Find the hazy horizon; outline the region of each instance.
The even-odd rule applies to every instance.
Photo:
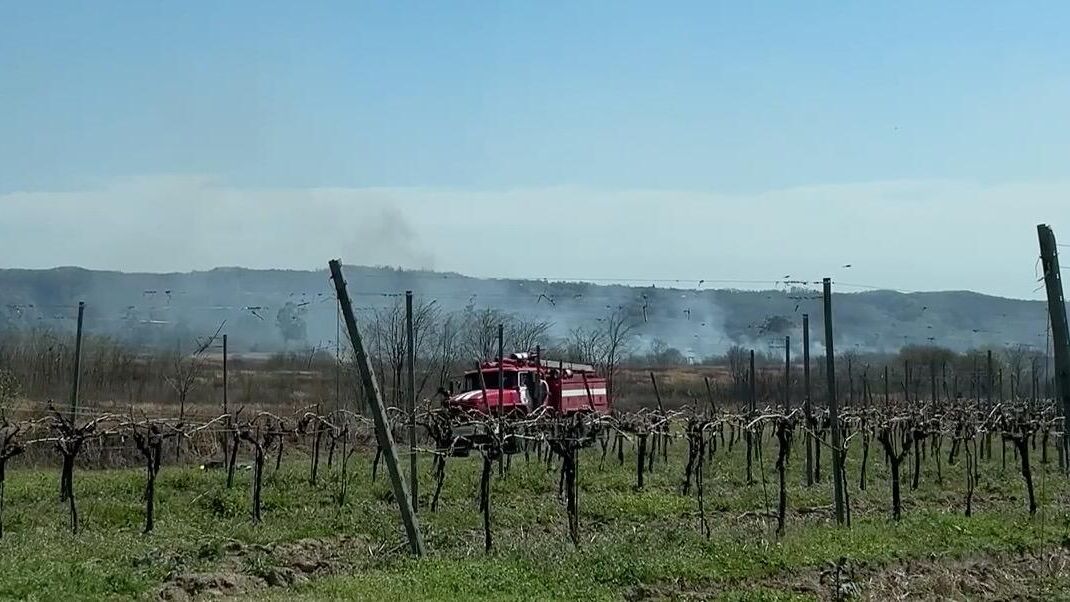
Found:
[[[437,275],[479,280],[541,282],[551,284],[589,284],[599,286],[622,286],[637,289],[654,288],[670,290],[701,291],[783,292],[795,288],[817,291],[821,284],[820,280],[775,279],[766,281],[744,280],[727,281],[662,278],[602,278],[597,280],[573,278],[556,278],[513,276],[481,276],[461,272],[378,264],[360,264],[342,260],[345,267],[379,269],[396,271],[401,275],[424,272]],[[0,271],[13,270],[44,272],[59,270],[84,270],[90,272],[153,276],[186,275],[230,270],[256,272],[329,273],[327,268],[310,267],[306,268],[252,267],[237,265],[220,265],[212,267],[183,270],[167,270],[163,271],[92,268],[76,265],[55,265],[46,267],[29,268],[19,267],[0,267]],[[832,279],[834,294],[843,294],[877,292],[891,292],[909,295],[914,294],[969,293],[1012,300],[1031,301],[1044,300],[1043,294],[1036,298],[1005,296],[967,289],[925,289],[911,290],[880,287]]]
[[[720,5],[687,1],[668,8],[640,3],[540,6],[328,3],[307,7],[247,3],[159,5],[56,3],[0,6],[0,209],[0,267],[77,265],[93,269],[164,272],[237,265],[255,268],[316,269],[332,256],[357,264],[434,269],[482,277],[720,281],[730,284],[831,277],[841,282],[897,290],[968,290],[1015,298],[1039,299],[1035,224],[1048,223],[1070,243],[1070,118],[1070,43],[1062,30],[1070,5],[1040,2],[1025,8],[952,2],[881,6]]]

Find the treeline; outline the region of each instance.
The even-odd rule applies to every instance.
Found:
[[[663,392],[670,406],[715,396],[724,403],[748,400],[752,390],[759,404],[777,404],[786,399],[802,400],[806,394],[801,352],[794,347],[789,368],[784,365],[783,350],[754,350],[755,374],[750,374],[750,350],[739,346],[696,362],[659,339],[640,350],[637,317],[619,309],[555,338],[551,322],[498,310],[467,308],[461,311],[445,311],[433,301],[412,307],[417,399],[427,399],[456,383],[461,373],[498,354],[499,327],[505,352],[542,350],[544,357],[591,364],[608,377],[611,392],[617,400],[636,407],[653,402],[648,372],[663,374]],[[1053,370],[1042,351],[1023,345],[959,353],[937,345],[905,346],[896,353],[862,353],[851,349],[837,355],[837,388],[847,404],[866,398],[927,399],[985,398],[1002,399],[1046,398],[1052,395]],[[159,405],[182,417],[190,406],[221,406],[223,399],[222,331],[177,339],[169,346],[134,346],[106,336],[86,335],[83,341],[80,394],[86,405]],[[319,405],[323,410],[343,407],[363,410],[365,397],[352,366],[351,348],[340,330],[341,339],[269,355],[229,355],[227,386],[229,402],[235,406]],[[68,402],[73,384],[74,336],[48,330],[32,329],[0,332],[0,403]],[[387,404],[403,406],[406,370],[406,299],[398,297],[392,305],[363,312],[358,318]],[[816,404],[824,403],[827,389],[823,355],[811,357],[810,395]]]
[[[835,375],[838,398],[847,404],[879,405],[883,399],[915,401],[970,399],[999,401],[1049,399],[1054,397],[1055,377],[1052,359],[1041,350],[1025,345],[1015,345],[958,352],[938,345],[908,345],[893,353],[867,353],[851,350],[836,354]],[[711,394],[725,403],[747,402],[752,394],[751,349],[733,345],[725,354],[705,358],[697,362],[687,361],[677,349],[655,344],[647,353],[630,355],[621,367],[628,375],[621,390],[626,397],[639,399],[639,405],[651,403],[653,392],[647,374],[652,371],[665,380],[661,393],[678,400],[703,401]],[[753,392],[756,403],[762,406],[779,406],[788,400],[798,407],[807,393],[802,351],[794,347],[788,364],[782,347],[778,350],[753,350],[754,377]],[[828,380],[823,349],[817,346],[810,357],[810,396],[815,404],[823,405],[828,396]],[[705,377],[713,378],[710,390],[705,387]]]
[[[161,405],[183,418],[188,406],[223,405],[224,368],[222,344],[225,327],[217,332],[179,338],[166,346],[134,345],[109,336],[83,335],[79,394],[83,407],[104,404],[110,407]],[[545,347],[545,355],[573,360],[562,342],[551,340],[549,322],[495,310],[467,308],[456,312],[443,311],[434,301],[413,306],[414,369],[417,399],[431,398],[441,389],[448,390],[459,375],[481,361],[498,356],[499,330],[505,354]],[[344,407],[364,410],[365,396],[353,367],[351,347],[343,331],[339,330],[340,339],[272,354],[227,354],[227,397],[231,406],[319,405],[323,410]],[[75,351],[75,335],[44,329],[7,329],[0,333],[0,402],[6,407],[55,401],[57,405],[66,404],[72,395]],[[387,404],[403,406],[406,371],[406,301],[399,297],[392,305],[363,313],[358,319]],[[612,348],[597,361],[602,369],[617,362]],[[602,344],[600,338],[585,350],[589,352]],[[242,344],[231,339],[231,349]]]

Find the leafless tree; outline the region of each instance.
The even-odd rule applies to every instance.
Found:
[[[183,353],[180,349],[176,349],[165,358],[166,369],[165,380],[170,388],[174,391],[177,397],[179,406],[179,420],[182,421],[185,417],[187,401],[191,392],[197,383],[205,367],[205,362],[202,356]]]
[[[522,351],[533,351],[536,345],[542,342],[553,326],[552,322],[536,319],[525,319],[494,309],[477,310],[469,309],[464,312],[461,342],[462,352],[466,359],[484,360],[497,357],[498,348],[497,334],[499,325],[503,327],[504,344],[507,350]]]
[[[605,365],[607,345],[606,346],[607,337],[605,331],[579,326],[570,331],[565,342],[565,353],[569,361],[588,363],[600,367]]]
[[[602,319],[605,350],[603,356],[603,368],[607,381],[607,392],[611,399],[614,393],[614,382],[622,360],[630,353],[635,331],[638,326],[637,321],[623,308],[618,308]]]
[[[489,309],[481,310],[466,310],[463,316],[462,333],[460,344],[465,359],[485,360],[497,356],[497,330],[499,325],[504,325],[509,318],[507,314],[498,310]]]
[[[1028,368],[1036,364],[1038,358],[1043,358],[1043,354],[1027,345],[1020,344],[1004,348],[1001,354],[1003,363],[1008,371],[1008,379],[1015,399],[1029,393],[1029,389],[1022,386],[1022,378]]]
[[[17,399],[21,392],[21,385],[14,373],[8,370],[0,370],[0,421],[5,420],[8,405]]]
[[[6,462],[11,458],[23,453],[24,449],[17,439],[20,429],[19,425],[14,425],[7,423],[6,419],[0,416],[0,538],[3,538],[3,517],[5,488],[6,466]]]
[[[457,331],[453,329],[451,320],[443,320],[440,309],[435,300],[416,303],[413,308],[413,336],[416,380],[415,385],[417,399],[422,396],[428,384],[436,377],[441,384],[448,375],[456,349]],[[404,299],[400,299],[391,306],[377,310],[372,317],[370,328],[376,347],[376,357],[390,404],[398,407],[403,398],[407,351]]]
[[[506,324],[505,337],[510,349],[520,352],[526,352],[533,351],[537,345],[541,343],[553,325],[551,322],[535,319],[523,319],[513,316]]]
[[[749,359],[749,353],[739,345],[734,345],[727,351],[726,356],[733,385],[734,397],[742,400],[745,396],[746,386],[748,381]]]

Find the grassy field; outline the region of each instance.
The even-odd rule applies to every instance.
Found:
[[[1026,597],[1059,599],[1070,586],[1070,520],[1066,482],[1054,464],[1034,466],[1041,513],[1028,517],[1022,484],[1009,448],[1007,471],[1002,470],[998,445],[993,460],[982,463],[972,518],[963,516],[963,464],[943,468],[944,486],[937,486],[934,465],[928,462],[918,491],[904,484],[904,520],[891,522],[888,477],[877,447],[872,448],[868,488],[859,491],[857,448],[848,465],[854,526],[840,529],[831,522],[830,485],[803,486],[801,444],[791,460],[788,527],[782,538],[774,536],[776,495],[773,443],[766,441],[764,470],[755,469],[757,484],[745,485],[741,445],[728,454],[722,448],[707,466],[706,505],[712,533],[708,539],[699,532],[695,497],[680,494],[686,443],[677,440],[666,464],[659,459],[642,492],[633,491],[635,454],[629,447],[623,467],[611,456],[600,470],[600,451],[589,450],[581,456],[579,471],[582,544],[569,543],[563,503],[557,499],[557,471],[516,456],[504,480],[495,473],[492,496],[494,551],[486,554],[476,503],[479,458],[451,459],[438,512],[427,509],[431,493],[430,460],[422,457],[421,520],[430,554],[420,561],[407,557],[387,480],[370,481],[370,454],[358,453],[351,463],[351,492],[344,507],[337,507],[338,471],[323,469],[319,485],[309,486],[307,459],[295,454],[277,471],[266,469],[264,523],[255,526],[249,518],[249,472],[242,472],[234,489],[226,490],[223,473],[165,466],[158,479],[157,530],[142,536],[142,472],[138,470],[77,471],[74,480],[84,526],[77,536],[68,532],[66,508],[57,501],[58,471],[9,466],[4,538],[0,541],[0,597],[11,600],[187,598],[188,594],[295,600],[345,599],[586,600],[691,599],[834,599],[838,596],[884,599],[905,595],[959,599]]]

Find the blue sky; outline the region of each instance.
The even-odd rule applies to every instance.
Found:
[[[149,207],[145,215],[185,194],[209,199],[196,213],[175,213],[171,228],[197,223],[205,243],[218,247],[211,212],[230,203],[301,205],[326,194],[340,224],[367,224],[388,215],[404,221],[416,241],[404,251],[313,244],[315,253],[373,255],[375,261],[499,276],[542,275],[484,256],[515,241],[515,235],[483,232],[471,215],[493,213],[500,197],[526,199],[513,213],[531,214],[547,204],[576,208],[595,224],[561,226],[560,265],[580,253],[595,267],[573,276],[762,278],[783,275],[782,263],[816,277],[854,255],[862,280],[907,289],[962,288],[1031,297],[1036,223],[1062,224],[1070,241],[1070,39],[1065,35],[1070,3],[910,2],[878,3],[382,2],[373,3],[169,2],[0,2],[0,198],[27,220],[7,219],[5,265],[83,264],[121,269],[188,269],[259,261],[283,267],[315,267],[280,250],[221,249],[206,255],[122,247],[105,254],[50,249],[49,235],[69,241],[73,228],[59,217],[41,218],[31,206],[91,205],[91,213]],[[615,229],[642,228],[651,212],[662,216],[642,249],[620,249],[619,234],[599,228],[596,207],[628,206],[639,195],[647,203],[611,220]],[[82,216],[117,239],[136,241],[140,222]],[[246,226],[284,232],[295,221],[253,217]],[[842,225],[833,242],[819,241],[823,217]],[[1008,270],[963,277],[963,267],[979,262]],[[692,222],[692,243],[681,245],[673,220]],[[955,224],[967,231],[938,242],[927,240]],[[842,249],[844,241],[872,242],[875,249]],[[718,229],[752,224],[748,237]],[[910,219],[920,205],[933,224]],[[745,243],[770,250],[744,254]],[[764,207],[748,220],[747,205]]]

